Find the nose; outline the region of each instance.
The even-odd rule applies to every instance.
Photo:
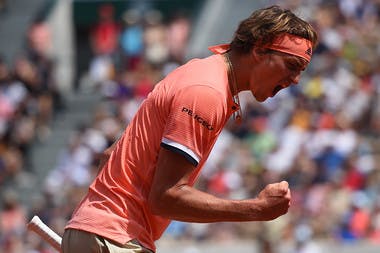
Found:
[[[298,73],[294,73],[290,78],[291,78],[291,82],[294,84],[298,84],[301,76],[301,72],[296,72]]]

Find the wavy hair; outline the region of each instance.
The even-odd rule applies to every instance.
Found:
[[[234,37],[231,43],[231,49],[241,54],[249,53],[253,47],[260,47],[264,45],[269,44],[279,35],[283,33],[287,33],[299,36],[307,39],[311,41],[314,49],[318,42],[318,36],[312,25],[295,15],[294,13],[287,9],[283,9],[276,5],[254,11],[249,17],[241,22],[235,32]]]

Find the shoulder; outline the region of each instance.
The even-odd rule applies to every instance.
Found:
[[[198,84],[217,83],[222,81],[223,73],[225,69],[224,63],[220,55],[213,55],[206,58],[200,59],[193,59],[188,62],[175,70],[170,74],[166,77],[170,80],[176,80],[174,81],[184,82],[188,84]]]
[[[177,111],[181,114],[186,115],[193,117],[199,121],[200,119],[205,120],[214,126],[218,126],[224,122],[227,116],[228,112],[227,106],[226,99],[220,91],[209,85],[191,85],[181,89],[175,94],[172,105],[172,110]]]

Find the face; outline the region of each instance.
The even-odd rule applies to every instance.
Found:
[[[273,97],[281,90],[299,82],[301,73],[307,66],[308,63],[299,58],[282,52],[271,51],[270,53],[263,54],[259,63],[255,65],[255,69],[250,74],[250,89],[253,95],[259,102],[263,102],[269,97]]]

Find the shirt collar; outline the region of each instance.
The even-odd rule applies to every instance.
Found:
[[[222,54],[226,52],[230,49],[230,44],[220,44],[216,45],[208,47],[208,51],[209,50],[215,54]]]

